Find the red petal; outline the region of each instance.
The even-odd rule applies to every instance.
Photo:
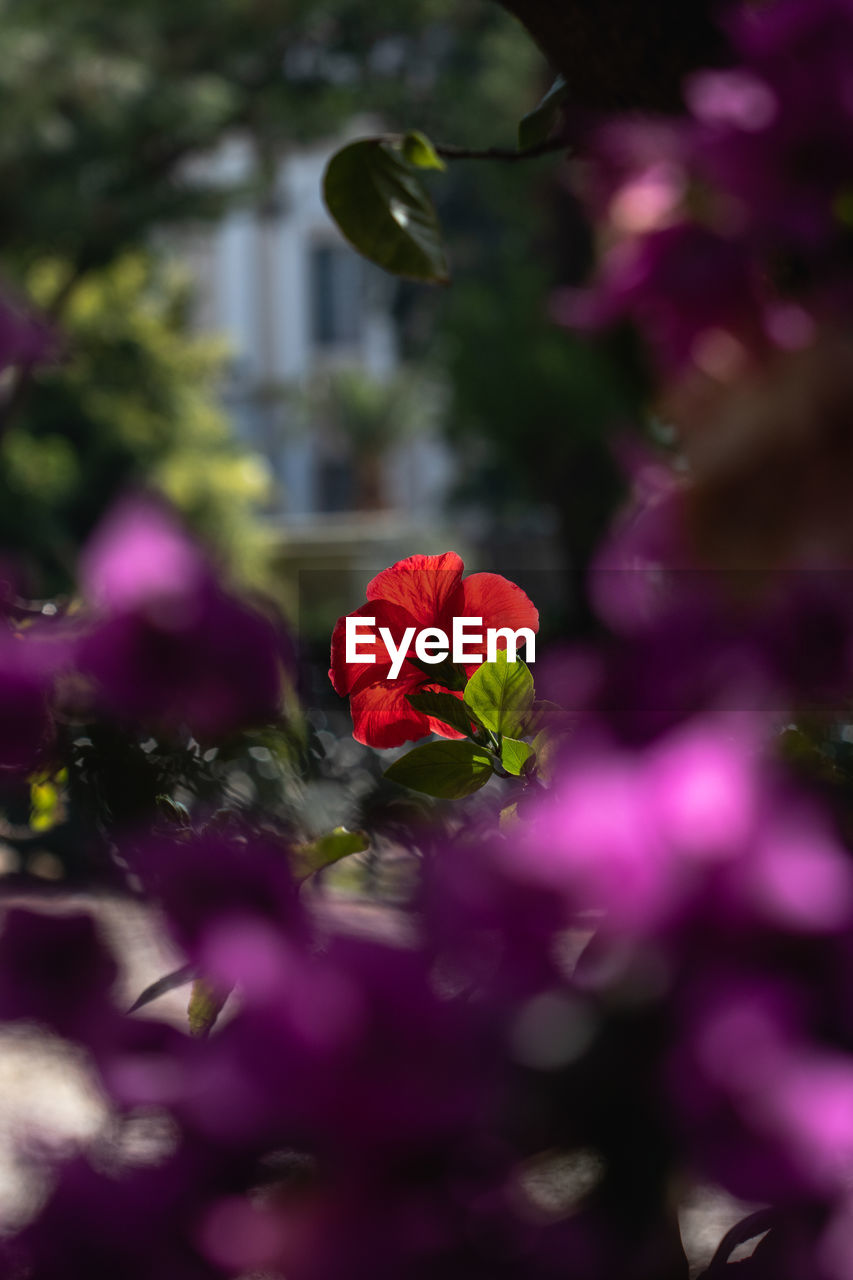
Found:
[[[334,688],[340,695],[348,695],[361,676],[374,675],[378,680],[386,676],[390,663],[380,664],[379,659],[384,650],[377,634],[377,642],[373,649],[377,662],[346,663],[345,629],[347,617],[366,616],[375,616],[371,607],[362,606],[351,614],[340,617],[334,627],[331,643],[331,665],[328,674]],[[370,646],[365,644],[364,648],[370,651]]]
[[[418,685],[404,680],[389,681],[385,680],[353,693],[350,704],[353,721],[353,737],[363,744],[380,748],[395,747],[428,735],[432,730],[429,718],[413,709],[406,699],[405,694],[414,690]]]
[[[422,674],[407,664],[397,681],[383,680],[354,692],[349,700],[353,721],[353,737],[366,745],[382,748],[395,747],[424,737],[432,733],[448,738],[458,739],[466,736],[439,721],[416,711],[407,700],[406,695],[425,688]]]
[[[482,617],[484,629],[506,627],[516,630],[522,627],[530,628],[536,634],[540,623],[538,611],[522,589],[502,576],[491,573],[476,573],[469,576],[462,582],[453,607],[454,616]],[[506,642],[502,639],[497,647],[506,648]]]
[[[383,679],[388,675],[392,662],[391,657],[379,633],[379,627],[387,627],[398,645],[406,629],[417,625],[413,618],[399,607],[378,600],[364,605],[350,614],[339,618],[333,631],[331,646],[331,662],[329,677],[336,691],[344,696],[356,689]],[[376,655],[376,662],[346,663],[345,629],[347,617],[375,617],[375,643],[372,648],[367,644],[358,646]]]
[[[367,601],[383,600],[400,606],[422,627],[439,622],[459,585],[464,567],[461,558],[453,551],[438,556],[414,555],[379,573],[369,584],[367,590]]]

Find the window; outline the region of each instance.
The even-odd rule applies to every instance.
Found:
[[[364,309],[364,275],[362,261],[355,253],[344,246],[329,244],[317,244],[312,248],[310,256],[311,338],[315,347],[325,348],[356,344],[360,338]]]
[[[317,480],[318,498],[318,511],[325,513],[345,512],[353,509],[355,502],[355,479],[351,460],[344,458],[325,458],[319,463]]]

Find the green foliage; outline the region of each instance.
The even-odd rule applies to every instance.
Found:
[[[513,776],[520,776],[526,771],[526,767],[534,758],[534,750],[529,744],[510,737],[503,737],[501,743],[501,762],[505,770]]]
[[[63,790],[67,782],[67,770],[63,769],[53,776],[40,775],[30,781],[30,827],[32,831],[41,832],[51,830],[63,817]]]
[[[327,207],[343,234],[358,251],[371,261],[393,274],[428,283],[448,283],[448,266],[437,216],[431,200],[418,176],[416,167],[406,159],[404,144],[375,137],[351,143],[335,154],[327,165],[323,187]],[[421,144],[421,154],[427,149]]]
[[[497,661],[484,663],[471,676],[465,689],[464,702],[472,713],[488,730],[514,739],[524,735],[526,720],[534,700],[534,683],[530,670],[522,660],[510,662],[505,650],[497,650]]]
[[[626,373],[626,362],[618,363],[602,345],[578,338],[555,325],[549,315],[549,283],[539,272],[508,260],[531,252],[530,216],[518,213],[518,224],[527,227],[528,245],[503,247],[510,235],[492,241],[485,235],[476,273],[471,269],[442,300],[434,358],[446,364],[450,401],[448,428],[460,461],[455,502],[483,510],[498,533],[540,518],[544,509],[556,517],[555,539],[567,569],[563,582],[573,613],[578,607],[584,569],[602,538],[623,495],[623,479],[611,449],[614,434],[644,420],[637,388]],[[459,255],[448,229],[451,251]]]
[[[398,760],[386,770],[385,776],[390,780],[437,798],[462,798],[478,790],[487,783],[493,772],[492,760],[484,749],[467,740],[439,740],[417,747]]]
[[[315,430],[318,423],[331,429],[364,455],[379,455],[397,441],[431,426],[437,416],[438,402],[436,390],[415,370],[404,366],[395,376],[384,379],[373,377],[362,368],[353,367],[326,371],[313,377],[302,392],[300,408],[306,419],[306,429]]]
[[[193,983],[187,1009],[189,1031],[192,1036],[198,1038],[205,1038],[213,1028],[231,992],[219,992],[200,979],[196,979]]]
[[[629,420],[635,406],[628,386],[602,348],[584,341],[557,327],[548,316],[548,282],[536,272],[504,264],[502,253],[488,270],[466,280],[449,294],[443,308],[443,351],[447,357],[453,393],[453,424],[457,438],[489,441],[490,447],[481,483],[497,489],[497,502],[566,499],[565,487],[575,458],[606,450],[602,439],[612,425]],[[579,489],[572,492],[572,509],[605,496],[600,485],[596,496]],[[601,486],[608,470],[599,462]],[[499,485],[494,484],[496,471],[502,476]],[[588,478],[586,488],[595,488]],[[612,478],[606,492],[612,492]]]
[[[393,0],[342,0],[331,8],[306,0],[124,0],[7,0],[0,16],[0,100],[5,124],[0,143],[0,239],[4,277],[31,290],[68,338],[68,360],[24,387],[15,386],[7,413],[0,486],[0,533],[12,532],[10,550],[24,551],[34,573],[34,589],[47,592],[67,586],[76,551],[106,500],[129,480],[143,479],[165,489],[217,544],[258,577],[263,537],[246,519],[267,485],[261,462],[227,445],[224,423],[215,408],[217,369],[213,353],[190,352],[168,302],[152,302],[148,287],[117,296],[111,281],[160,228],[216,217],[235,196],[258,202],[270,188],[278,158],[294,145],[332,136],[354,111],[368,109],[407,140],[412,166],[434,161],[427,138],[405,132],[413,125],[472,145],[485,144],[510,127],[530,96],[535,57],[506,14],[477,0],[415,0],[402,8]],[[254,143],[255,168],[235,188],[198,161],[236,133]],[[130,314],[145,293],[148,333],[140,334]],[[81,297],[94,315],[83,317]],[[457,177],[443,179],[452,192]]]
[[[235,446],[215,397],[224,355],[218,345],[187,337],[184,323],[187,295],[183,281],[142,254],[132,254],[81,281],[67,300],[63,339],[66,352],[59,363],[37,370],[20,408],[0,442],[0,539],[26,557],[41,592],[68,589],[75,553],[116,493],[128,485],[145,484],[163,490],[234,567],[257,579],[262,574],[262,542],[251,526],[258,504],[267,498],[271,483],[264,460]],[[27,273],[31,296],[43,303],[61,287],[68,266],[57,260],[43,260]]]
[[[307,0],[126,0],[9,0],[3,5],[0,50],[0,106],[5,124],[0,145],[0,241],[6,254],[29,263],[49,251],[85,269],[104,265],[145,238],[152,225],[215,215],[230,193],[186,161],[216,146],[225,135],[240,129],[257,141],[258,166],[250,181],[260,189],[270,180],[270,157],[287,145],[333,134],[350,113],[365,109],[385,115],[412,111],[412,123],[422,127],[421,104],[455,96],[474,62],[482,66],[482,37],[493,29],[511,27],[509,18],[472,0],[415,0],[403,7],[389,0],[341,0],[332,7]]]
[[[370,842],[365,831],[350,831],[341,825],[325,835],[311,842],[297,846],[292,852],[291,859],[296,876],[300,879],[304,879],[345,858],[367,850]]]

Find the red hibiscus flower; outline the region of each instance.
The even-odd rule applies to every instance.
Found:
[[[386,628],[398,648],[410,627],[416,634],[427,628],[438,628],[450,637],[455,617],[482,619],[482,630],[505,628],[538,630],[538,612],[521,588],[497,574],[479,573],[463,578],[463,562],[456,552],[436,556],[414,555],[379,573],[367,586],[367,604],[337,621],[332,637],[330,679],[337,693],[350,697],[354,739],[367,745],[388,749],[433,733],[452,739],[464,736],[442,722],[414,709],[406,696],[443,686],[437,670],[418,663],[412,641],[395,680],[390,678],[394,657],[379,635],[380,628]],[[362,651],[375,655],[375,662],[346,662],[346,618],[375,618],[375,641]],[[468,676],[480,664],[476,663],[464,667]],[[498,637],[498,647],[506,648],[506,639]]]

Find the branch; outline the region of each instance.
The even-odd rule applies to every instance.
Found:
[[[435,145],[434,150],[441,158],[453,160],[490,160],[510,163],[534,159],[546,155],[569,151],[569,146],[563,138],[557,138],[523,150],[509,148],[493,147],[483,149],[469,148],[449,144]]]
[[[723,1238],[707,1270],[700,1276],[699,1280],[712,1280],[727,1273],[726,1264],[730,1256],[738,1246],[768,1231],[776,1222],[776,1215],[774,1209],[766,1208],[754,1212],[733,1226]]]

